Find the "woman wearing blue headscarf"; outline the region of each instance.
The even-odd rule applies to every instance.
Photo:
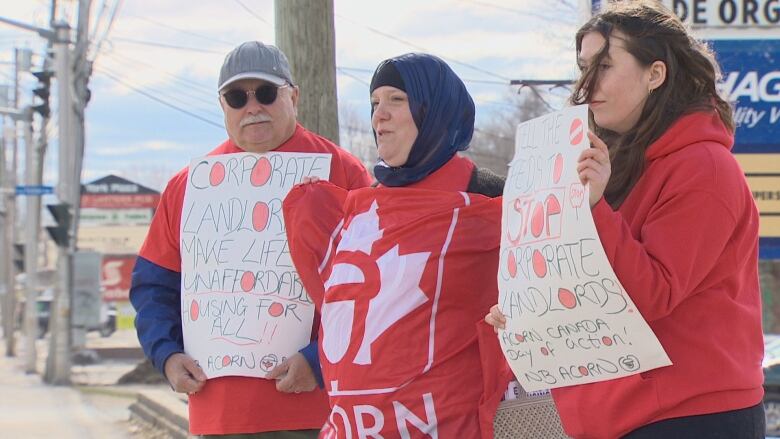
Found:
[[[434,183],[437,189],[461,190],[495,197],[503,192],[503,179],[487,170],[477,169],[471,161],[456,153],[468,149],[474,129],[475,107],[472,99],[462,81],[443,60],[431,55],[411,53],[383,61],[377,68],[370,84],[372,111],[372,123],[378,148],[379,162],[373,170],[380,185],[394,187],[416,187],[431,176],[441,179],[440,172],[456,181],[447,181],[443,187],[440,182]]]
[[[463,438],[492,437],[492,412],[479,417],[483,386],[476,324],[497,298],[496,279],[500,231],[501,199],[489,197],[501,194],[503,181],[492,173],[478,170],[472,161],[457,153],[468,148],[474,125],[474,104],[463,83],[442,59],[427,54],[407,54],[381,62],[371,82],[372,119],[380,160],[375,169],[378,185],[349,192],[323,181],[294,187],[283,204],[291,255],[304,286],[321,314],[320,355],[323,377],[332,410],[321,438],[380,437],[420,438],[424,437]]]

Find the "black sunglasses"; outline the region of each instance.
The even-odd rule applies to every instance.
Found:
[[[253,94],[258,103],[264,105],[270,105],[274,103],[278,95],[278,89],[289,86],[289,84],[278,86],[270,84],[259,85],[255,90],[231,89],[222,94],[227,104],[234,109],[241,109],[248,103],[249,95]]]

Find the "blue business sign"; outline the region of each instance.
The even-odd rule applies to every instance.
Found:
[[[780,40],[714,40],[710,42],[723,71],[723,80],[720,91],[731,102],[736,103],[734,116],[737,126],[734,153],[780,153]]]
[[[53,193],[53,186],[37,185],[31,185],[25,186],[19,185],[21,186],[16,186],[15,191],[16,195],[21,196],[37,196],[49,194]]]

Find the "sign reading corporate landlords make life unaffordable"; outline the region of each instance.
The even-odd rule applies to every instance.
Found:
[[[264,154],[241,153],[211,156],[194,160],[190,165],[183,207],[180,232],[182,321],[185,352],[196,360],[209,378],[231,375],[265,377],[277,365],[309,343],[315,307],[304,289],[291,260],[282,213],[282,201],[292,187],[309,175],[325,180],[329,177],[331,155],[325,154],[271,152]]]

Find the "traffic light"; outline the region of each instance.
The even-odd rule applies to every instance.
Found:
[[[16,271],[20,273],[25,271],[24,261],[25,255],[25,245],[21,243],[13,243],[14,250],[13,261]]]
[[[69,232],[71,221],[71,214],[69,210],[70,206],[66,203],[48,204],[47,208],[56,222],[56,226],[50,226],[46,227],[47,231],[52,239],[59,247],[67,247],[69,243]]]
[[[39,97],[43,101],[39,104],[32,107],[33,110],[45,118],[49,116],[50,110],[49,102],[51,77],[53,76],[53,72],[44,70],[31,73],[39,80],[39,86],[33,90],[34,95]]]

